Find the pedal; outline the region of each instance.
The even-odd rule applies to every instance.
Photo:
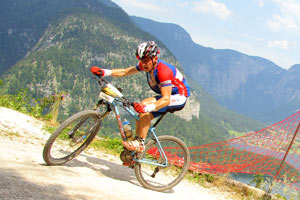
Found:
[[[131,163],[125,162],[123,162],[122,165],[128,167],[132,164]]]
[[[131,163],[127,163],[123,162],[122,165],[128,167],[132,169],[134,169],[135,163],[133,160]]]

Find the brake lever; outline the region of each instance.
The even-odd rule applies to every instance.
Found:
[[[122,103],[124,104],[122,105],[129,108],[131,105],[133,108],[134,103],[128,100],[127,98],[123,97],[122,97],[124,101]]]
[[[110,83],[105,79],[103,78],[105,77],[101,77],[97,76],[98,78],[98,79],[95,77],[91,77],[96,80],[97,80],[98,83],[101,87],[105,84],[103,83],[107,84]]]

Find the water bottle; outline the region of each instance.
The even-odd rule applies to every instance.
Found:
[[[123,126],[126,137],[128,141],[132,141],[133,140],[133,136],[131,127],[129,121],[128,121],[125,119],[124,118]]]

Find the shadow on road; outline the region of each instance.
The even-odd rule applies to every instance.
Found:
[[[86,161],[81,161],[77,159],[75,159],[65,164],[64,166],[71,167],[86,167],[96,171],[96,172],[116,180],[125,181],[138,186],[142,187],[137,180],[133,169],[123,166],[123,165],[112,162],[92,156],[89,156],[85,154],[81,154],[80,157],[85,157]],[[165,193],[173,193],[174,191],[175,190],[171,189],[167,191],[162,192]]]
[[[52,199],[58,200],[62,200],[71,199],[70,196],[66,195],[63,187],[59,184],[55,185],[49,185],[43,186],[32,183],[22,177],[17,171],[10,169],[6,169],[0,168],[0,200],[23,199],[33,199],[54,200]],[[78,197],[84,200],[84,197]]]
[[[122,165],[92,156],[89,156],[85,154],[81,154],[80,156],[85,158],[86,161],[81,161],[75,158],[75,159],[65,164],[64,166],[71,167],[86,167],[96,171],[98,174],[106,176],[113,179],[129,182],[135,185],[137,185],[141,187],[139,183],[137,182],[133,169],[131,169]]]

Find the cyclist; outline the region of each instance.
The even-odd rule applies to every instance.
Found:
[[[136,120],[136,138],[132,141],[122,141],[123,146],[130,151],[142,152],[145,146],[144,142],[151,124],[151,120],[159,116],[169,109],[173,109],[180,110],[184,107],[188,97],[190,96],[190,89],[185,79],[178,69],[174,66],[161,60],[158,58],[159,50],[157,44],[153,41],[148,41],[140,44],[136,50],[136,57],[139,61],[137,65],[122,69],[102,69],[96,66],[91,67],[91,72],[98,76],[104,76],[122,77],[132,75],[142,71],[146,72],[147,80],[151,89],[159,95],[157,96],[147,98],[138,103],[134,103],[134,110],[139,113],[140,120]]]

